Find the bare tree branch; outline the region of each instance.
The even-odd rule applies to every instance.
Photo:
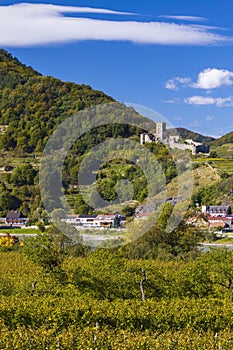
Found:
[[[144,284],[146,281],[146,273],[144,269],[142,268],[141,267],[142,276],[142,280],[140,282],[140,286],[142,297],[142,301],[145,301],[146,297],[145,296],[144,288]]]

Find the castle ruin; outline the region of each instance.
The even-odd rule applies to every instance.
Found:
[[[170,146],[173,150],[173,148],[177,148],[183,150],[191,150],[192,154],[195,155],[199,153],[209,153],[209,146],[203,144],[198,142],[196,142],[191,139],[187,139],[183,141],[181,139],[178,135],[172,136],[174,135],[169,135],[167,134],[166,123],[164,122],[158,122],[160,123],[156,123],[156,128],[155,133],[144,133],[140,134],[140,142],[141,144],[150,143],[162,142],[164,144]]]

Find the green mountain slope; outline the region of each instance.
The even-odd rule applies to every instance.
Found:
[[[231,132],[215,140],[212,145],[214,147],[222,146],[223,145],[233,143],[233,132]]]
[[[107,96],[103,92],[94,90],[90,87],[86,85],[79,85],[74,83],[64,82],[56,78],[42,76],[31,68],[22,64],[5,51],[1,49],[0,54],[0,125],[8,125],[7,132],[0,136],[0,148],[4,150],[12,150],[16,148],[27,152],[42,151],[46,143],[48,138],[55,126],[60,124],[65,118],[81,110],[90,106],[114,101],[111,97]]]
[[[43,218],[43,206],[41,202],[38,184],[38,168],[40,161],[40,156],[49,137],[57,126],[69,116],[88,107],[104,103],[113,102],[114,100],[100,91],[93,90],[90,86],[61,81],[52,77],[43,76],[30,67],[25,66],[4,50],[0,50],[0,152],[1,156],[0,173],[0,212],[2,216],[10,209],[20,209],[35,222]],[[128,127],[115,124],[90,131],[74,144],[65,161],[63,172],[63,185],[69,200],[76,212],[92,212],[90,208],[84,202],[77,186],[79,170],[83,155],[94,146],[108,138],[118,137],[139,139],[140,129],[132,126]],[[141,202],[147,197],[147,184],[143,175],[135,165],[124,162],[119,158],[118,162],[109,162],[103,165],[96,177],[99,192],[104,199],[111,201],[115,200],[117,196],[117,182],[123,179],[133,180],[135,185],[133,199]],[[177,169],[168,149],[162,144],[147,145],[151,152],[155,154],[161,165],[168,183],[177,176]],[[183,139],[190,138],[203,143],[216,142],[213,138],[204,136],[182,128],[177,129]],[[37,153],[36,158],[33,153]]]
[[[8,210],[19,209],[34,222],[43,219],[43,205],[41,201],[38,183],[38,172],[41,154],[50,136],[58,125],[67,118],[80,111],[92,106],[114,102],[112,98],[99,91],[94,90],[89,86],[66,82],[47,76],[43,76],[31,68],[24,65],[6,51],[0,49],[0,152],[1,156],[0,169],[0,212],[3,217]],[[76,185],[79,165],[84,153],[107,138],[121,137],[126,138],[133,137],[139,140],[139,128],[132,126],[113,124],[88,131],[81,139],[76,141],[67,157],[64,165],[63,184],[76,211],[84,213],[91,210],[85,203],[79,193]],[[115,190],[116,182],[111,182],[111,189],[105,184],[103,179],[100,183],[100,187],[106,197],[111,196]],[[133,110],[122,106],[126,110],[138,116]],[[114,172],[110,171],[111,178],[115,178]],[[144,187],[139,190],[138,186],[139,198]]]
[[[36,76],[40,76],[40,74],[33,69],[33,68],[25,66],[25,65],[18,61],[18,59],[13,57],[11,54],[4,50],[0,49],[0,93],[2,92],[4,88],[14,89],[16,86],[20,84],[24,84],[30,77]]]
[[[191,139],[194,141],[206,144],[210,144],[211,143],[215,140],[213,137],[201,135],[201,134],[188,130],[189,129],[179,127],[179,128],[169,130],[171,134],[175,132],[174,131],[180,135],[182,139]]]

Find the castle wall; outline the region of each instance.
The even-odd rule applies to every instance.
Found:
[[[192,140],[186,140],[186,143],[180,143],[179,141],[179,137],[178,135],[172,136],[167,137],[166,124],[167,123],[161,122],[157,123],[156,124],[156,132],[155,134],[149,133],[142,133],[140,136],[140,143],[142,144],[155,142],[160,141],[164,143],[164,144],[168,144],[171,148],[177,148],[183,150],[189,150],[191,151],[193,155],[200,153],[209,153],[209,146],[207,146],[197,142],[195,142]]]

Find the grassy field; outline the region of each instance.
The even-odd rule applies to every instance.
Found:
[[[214,243],[219,244],[233,244],[233,237],[227,237],[223,238],[220,238],[215,241],[214,242]]]
[[[8,233],[12,235],[23,234],[36,234],[40,233],[40,230],[36,229],[29,229],[31,228],[27,229],[23,228],[10,229],[6,228],[2,229],[1,228],[0,226],[0,234]]]

